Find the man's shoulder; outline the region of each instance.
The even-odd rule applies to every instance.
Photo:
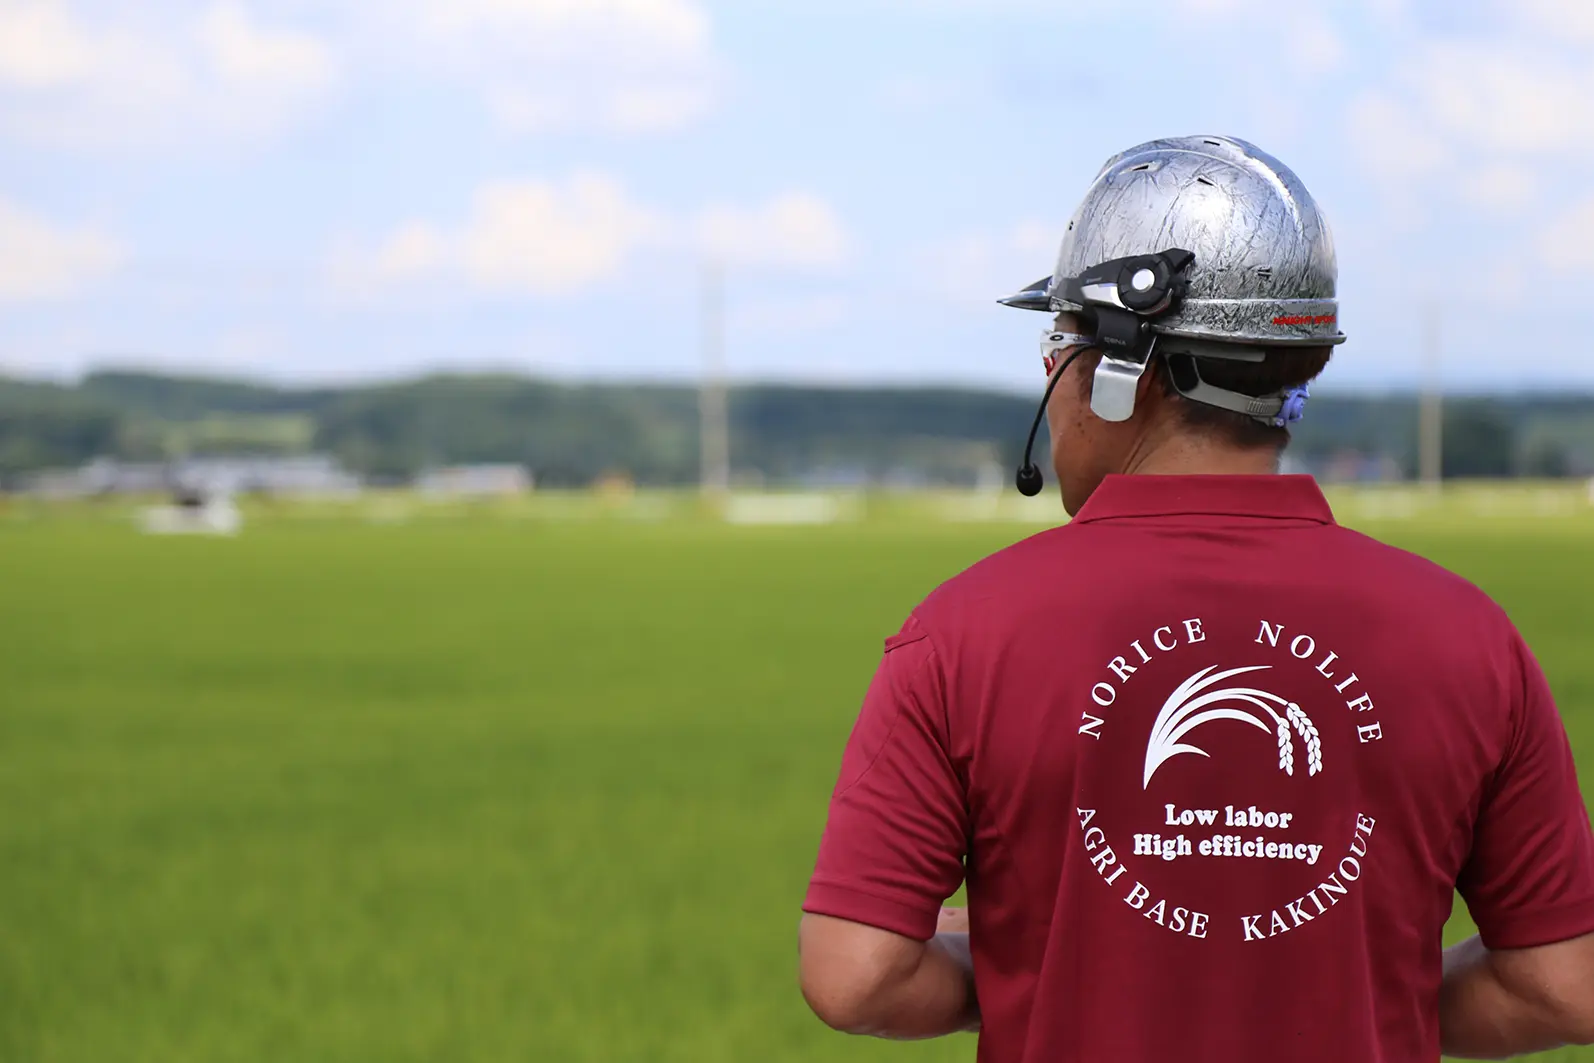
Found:
[[[1013,613],[1015,605],[1031,595],[1053,594],[1060,563],[1065,569],[1071,566],[1072,551],[1071,542],[1086,531],[1085,525],[1063,525],[1041,531],[986,556],[940,584],[913,611],[920,620],[936,628],[974,618],[987,622],[995,619],[998,605],[1003,613]]]
[[[1411,594],[1413,605],[1425,604],[1451,609],[1459,609],[1490,619],[1504,619],[1504,611],[1484,590],[1466,578],[1419,554],[1384,542],[1364,533],[1336,525],[1329,527],[1329,547],[1322,555],[1323,563],[1331,565],[1382,594],[1400,595]]]

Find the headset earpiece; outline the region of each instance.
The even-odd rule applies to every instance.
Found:
[[[1154,255],[1136,256],[1121,261],[1116,283],[1118,298],[1124,307],[1142,316],[1156,316],[1172,308],[1173,303],[1184,295],[1188,284],[1182,272],[1194,258],[1192,253],[1179,248]]]

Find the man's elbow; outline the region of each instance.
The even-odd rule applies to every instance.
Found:
[[[801,978],[801,991],[806,1002],[815,1015],[830,1028],[843,1033],[866,1036],[874,1034],[880,1029],[879,993],[855,979],[849,980],[823,979],[804,969]]]
[[[1577,1006],[1563,1009],[1556,1019],[1561,1038],[1567,1045],[1586,1046],[1594,1045],[1594,1001],[1579,1002]]]
[[[1541,1027],[1564,1043],[1574,1045],[1594,1045],[1594,933],[1556,944],[1521,950],[1500,950],[1487,953],[1489,969],[1498,985],[1522,1003],[1527,1012],[1535,1017]]]
[[[823,916],[805,915],[799,933],[800,983],[803,996],[817,1017],[832,1029],[853,1034],[881,1037],[896,1037],[895,1028],[902,1018],[903,992],[910,985],[926,954],[926,943],[869,926]]]

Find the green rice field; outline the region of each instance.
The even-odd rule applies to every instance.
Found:
[[[973,1038],[904,1046],[849,1040],[823,1029],[795,991],[795,922],[839,754],[883,639],[932,586],[987,553],[1036,530],[1052,511],[955,497],[863,500],[745,512],[745,524],[704,519],[693,499],[638,495],[453,506],[396,496],[312,505],[251,505],[236,538],[143,536],[124,507],[10,503],[0,521],[0,1063],[438,1063],[442,1061],[972,1061]],[[1544,661],[1590,784],[1594,782],[1594,512],[1584,488],[1336,494],[1341,519],[1459,570],[1506,605]]]

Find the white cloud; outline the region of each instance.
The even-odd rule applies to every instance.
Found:
[[[1549,222],[1550,203],[1565,200],[1567,183],[1594,161],[1594,54],[1586,47],[1594,9],[1582,0],[1493,0],[1494,12],[1453,21],[1437,34],[1400,14],[1388,43],[1397,59],[1347,110],[1347,136],[1362,170],[1383,200],[1380,236],[1413,238],[1419,231],[1424,242],[1461,241],[1451,260],[1498,292],[1518,289],[1537,264],[1547,260],[1563,270],[1594,266],[1594,205],[1585,205]],[[1417,248],[1406,243],[1389,254],[1411,255]]]
[[[508,80],[487,87],[486,99],[490,111],[503,126],[519,134],[599,128],[616,133],[652,133],[669,131],[688,125],[708,109],[710,95],[704,85],[660,85],[648,87],[607,84],[593,96],[582,91],[577,80],[561,78],[537,79],[541,84]]]
[[[1594,6],[1584,0],[1497,0],[1505,12],[1523,21],[1531,28],[1540,32],[1554,35],[1556,40],[1570,37],[1586,41],[1594,40]]]
[[[311,118],[341,80],[374,85],[422,80],[467,91],[502,127],[521,133],[599,130],[624,134],[671,131],[689,124],[711,109],[722,74],[709,16],[697,0],[356,0],[245,5],[245,0],[179,0],[158,4],[124,4],[109,0],[0,0],[0,132],[58,146],[91,149],[189,149],[273,137]]]
[[[0,258],[0,300],[27,301],[60,298],[74,294],[93,281],[115,270],[123,260],[123,251],[109,236],[90,228],[70,228],[58,226],[11,203],[0,199],[0,246],[5,252]]]
[[[290,94],[320,89],[332,78],[332,62],[327,45],[305,33],[269,30],[257,24],[241,3],[229,2],[213,6],[201,16],[195,34],[201,60],[222,84],[236,87],[249,86]]]
[[[1409,58],[1385,85],[1362,93],[1347,110],[1347,137],[1365,172],[1390,202],[1401,224],[1416,222],[1431,208],[1473,207],[1504,217],[1530,209],[1541,186],[1562,179],[1545,176],[1588,164],[1594,152],[1594,65],[1546,51],[1537,43],[1504,36],[1491,40],[1455,39],[1414,43]]]
[[[471,86],[502,125],[519,132],[599,129],[623,133],[669,131],[691,123],[711,107],[720,66],[713,47],[711,18],[695,0],[398,0],[381,6],[346,0],[344,6],[354,14],[346,31],[353,36],[384,39],[387,60],[401,68],[424,70]]]
[[[759,207],[714,206],[702,211],[695,224],[696,243],[703,254],[732,265],[821,267],[837,265],[848,255],[848,236],[842,223],[828,203],[813,194],[794,192],[782,195]]]
[[[1530,205],[1534,200],[1540,186],[1539,178],[1531,168],[1517,164],[1501,163],[1488,166],[1463,174],[1460,179],[1459,195],[1463,202],[1495,214],[1514,215]]]
[[[8,3],[0,6],[0,79],[25,88],[46,88],[70,83],[91,74],[93,62],[92,50],[81,29],[61,6],[41,0],[29,3]]]
[[[910,113],[932,112],[970,97],[978,89],[965,80],[942,73],[931,75],[908,74],[891,76],[884,80],[877,90],[880,103],[889,110]]]
[[[557,34],[573,31],[609,34],[629,22],[627,41],[669,48],[694,48],[705,43],[710,25],[703,9],[688,0],[416,0],[408,5],[428,29],[444,33],[523,34]]]
[[[1350,144],[1361,160],[1365,168],[1387,182],[1406,183],[1439,170],[1452,158],[1448,145],[1428,127],[1412,105],[1383,92],[1373,91],[1364,94],[1352,103],[1348,112],[1348,131]]]
[[[473,219],[457,241],[465,272],[476,286],[486,291],[567,294],[616,275],[635,248],[656,236],[662,223],[648,210],[632,201],[616,179],[594,174],[572,177],[563,187],[545,183],[500,183],[487,186],[478,195]]]
[[[548,296],[567,294],[615,276],[636,248],[657,238],[664,223],[654,213],[632,200],[617,179],[598,173],[578,173],[563,181],[502,181],[485,184],[476,194],[467,220],[451,228],[420,220],[405,222],[368,254],[345,246],[334,252],[333,275],[344,290],[371,295],[393,286],[443,279],[463,283],[482,292]]]
[[[1288,43],[1291,69],[1310,75],[1322,75],[1337,71],[1345,65],[1348,50],[1338,26],[1330,16],[1345,16],[1348,5],[1337,0],[1293,0],[1285,5],[1272,0],[1164,0],[1175,14],[1199,27],[1229,33],[1239,23],[1248,31],[1266,26],[1268,39]],[[1387,7],[1376,0],[1366,0],[1374,8]]]
[[[1376,24],[1386,29],[1402,26],[1410,16],[1410,6],[1408,0],[1364,0],[1367,11]]]
[[[1329,74],[1345,66],[1348,49],[1338,29],[1323,12],[1302,6],[1291,9],[1284,28],[1284,38],[1294,42],[1293,56],[1298,67],[1309,74]]]
[[[1064,223],[1051,224],[1035,219],[1025,219],[1004,228],[968,232],[952,238],[930,249],[923,257],[936,296],[951,300],[989,305],[996,299],[1016,292],[1024,285],[1048,273],[1053,267],[1063,233]]]
[[[674,216],[635,200],[618,179],[602,173],[580,172],[561,180],[496,181],[477,190],[468,218],[454,226],[418,219],[407,221],[368,251],[346,241],[334,249],[329,266],[335,286],[344,295],[371,298],[395,288],[444,282],[486,295],[565,296],[620,278],[637,254],[646,251],[665,251],[697,260],[708,256],[730,265],[785,268],[831,267],[844,259],[850,243],[845,228],[828,204],[811,194],[794,191],[755,207],[713,205],[686,217]]]
[[[737,301],[730,314],[728,326],[737,333],[803,333],[829,330],[843,323],[852,315],[852,302],[846,297],[835,293],[803,296],[788,296],[774,295]]]
[[[1189,14],[1206,17],[1219,17],[1239,14],[1248,7],[1248,0],[1178,0],[1177,5]]]
[[[0,0],[0,129],[36,141],[86,148],[167,147],[219,136],[253,136],[275,132],[319,101],[335,81],[338,67],[328,46],[310,34],[262,25],[243,4],[226,0],[173,18],[168,11],[116,7],[117,17],[88,16],[66,0]]]
[[[1409,12],[1410,0],[1297,0],[1289,6],[1290,10],[1284,12],[1275,0],[1160,0],[1180,14],[1216,18],[1252,17],[1260,14],[1277,17],[1302,13],[1311,16],[1354,13],[1358,7],[1380,22],[1391,22],[1404,18]],[[1557,0],[1544,0],[1552,4]],[[1579,0],[1565,0],[1570,3]]]
[[[1542,231],[1539,242],[1539,251],[1547,265],[1555,268],[1573,270],[1594,270],[1594,198],[1590,198],[1555,219]]]
[[[1405,77],[1411,96],[1421,105],[1425,118],[1458,139],[1463,139],[1485,151],[1520,153],[1559,152],[1594,134],[1594,69],[1521,47],[1508,47],[1497,41],[1453,41],[1428,44],[1418,52]]]

